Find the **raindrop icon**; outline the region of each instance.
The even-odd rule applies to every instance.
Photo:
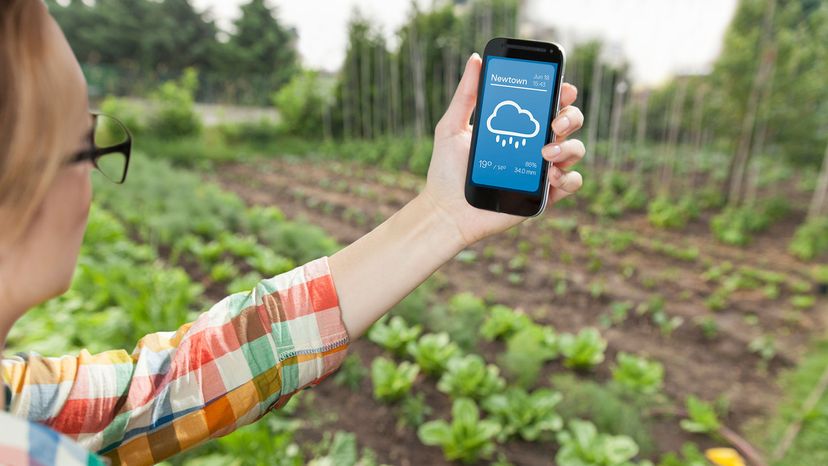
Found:
[[[515,149],[518,149],[519,146],[519,142],[517,141],[515,141],[514,144]]]
[[[510,136],[509,139],[509,144],[511,145],[513,142],[513,137]]]
[[[500,135],[498,135],[500,134],[496,135],[496,143],[499,143],[500,141]]]
[[[521,146],[525,146],[526,144],[526,139],[523,139],[521,144],[523,145]]]
[[[500,142],[502,143],[502,147],[505,147],[506,143],[507,143],[505,138]]]

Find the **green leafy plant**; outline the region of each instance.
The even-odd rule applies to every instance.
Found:
[[[480,419],[480,412],[474,401],[466,398],[459,398],[452,403],[452,418],[450,423],[443,420],[430,421],[422,425],[418,430],[418,436],[425,445],[437,445],[442,447],[446,459],[452,461],[458,460],[469,463],[474,462],[482,458],[489,458],[495,450],[495,444],[493,440],[502,428],[497,422],[486,419]]]
[[[443,373],[449,360],[460,353],[459,347],[451,341],[447,333],[443,332],[436,334],[425,334],[416,342],[412,341],[407,344],[407,352],[413,358],[426,374],[435,375],[439,375]]]
[[[797,309],[806,310],[814,307],[816,300],[815,296],[811,295],[796,295],[791,297],[790,302],[793,307]]]
[[[617,325],[623,323],[628,318],[629,314],[633,307],[633,304],[627,301],[620,301],[616,302],[613,302],[610,307],[609,320],[611,323]]]
[[[258,272],[250,272],[246,274],[237,276],[230,281],[225,289],[228,294],[232,294],[240,292],[246,292],[251,290],[260,282],[263,277]]]
[[[368,336],[371,341],[401,356],[409,343],[415,341],[420,334],[423,327],[419,325],[408,326],[402,317],[398,316],[389,318],[384,318],[374,324],[369,332]]]
[[[547,226],[566,234],[569,234],[575,231],[578,225],[578,220],[573,217],[560,217],[556,216],[548,220],[546,224]]]
[[[459,252],[455,257],[456,261],[466,264],[473,264],[477,259],[478,255],[476,251],[471,249],[467,249]]]
[[[409,395],[404,397],[399,407],[399,422],[403,425],[416,428],[423,424],[432,411],[431,407],[427,402],[423,393],[418,393],[415,395]]]
[[[193,68],[187,68],[178,80],[165,82],[153,92],[152,97],[159,107],[158,111],[150,119],[150,131],[155,135],[162,138],[171,138],[197,134],[201,133],[202,125],[194,106],[194,96],[198,86],[198,72]]]
[[[818,284],[828,286],[828,265],[816,265],[811,268],[810,274],[814,282]]]
[[[828,252],[828,217],[822,217],[806,222],[797,229],[788,247],[789,252],[800,259],[805,260],[811,260],[827,252]]]
[[[764,366],[775,357],[777,352],[775,340],[771,335],[762,335],[752,339],[748,345],[749,350],[760,357]]]
[[[614,382],[625,389],[640,394],[650,395],[660,392],[663,383],[664,371],[663,365],[656,361],[651,361],[644,358],[623,352],[618,352],[616,360],[616,365],[612,371],[612,375]]]
[[[519,385],[527,388],[534,385],[545,362],[555,359],[558,355],[558,336],[553,328],[532,323],[518,331],[508,338],[505,352],[498,356],[498,363],[505,368],[509,376]]]
[[[448,361],[446,371],[439,380],[437,387],[440,391],[448,394],[454,398],[466,397],[481,399],[505,388],[505,381],[500,375],[497,366],[487,364],[482,357],[476,354],[471,354],[463,357],[455,357]]]
[[[705,305],[712,311],[719,311],[724,310],[728,306],[731,293],[733,293],[724,287],[719,287],[705,299]]]
[[[331,436],[330,432],[326,432],[323,437],[322,441],[315,445],[312,450],[317,456],[308,462],[306,466],[377,466],[376,454],[372,450],[364,448],[360,457],[356,434],[350,432],[338,431]],[[271,462],[267,461],[259,464],[268,464]]]
[[[239,274],[239,271],[232,261],[226,260],[213,265],[210,270],[210,277],[213,281],[220,282],[225,282],[230,280]]]
[[[676,452],[669,452],[663,456],[657,466],[710,466],[710,462],[705,458],[704,454],[700,451],[698,446],[692,443],[688,442],[683,444],[680,453]]]
[[[585,419],[595,424],[599,431],[615,435],[625,435],[635,440],[643,454],[648,455],[656,451],[655,442],[652,435],[653,427],[647,414],[648,410],[656,409],[661,405],[662,399],[647,395],[641,396],[622,390],[616,383],[600,383],[568,373],[553,374],[550,378],[552,388],[561,393],[564,401],[557,406],[557,410],[565,420],[576,419]]]
[[[577,335],[566,333],[559,335],[558,345],[561,353],[564,357],[564,364],[568,367],[580,369],[589,369],[603,362],[604,358],[604,352],[608,343],[601,336],[597,329],[591,328],[582,329]]]
[[[716,412],[712,405],[703,401],[692,395],[686,399],[687,418],[680,421],[680,426],[687,432],[712,434],[717,433],[721,426],[720,421]]]
[[[383,357],[378,357],[372,362],[371,371],[373,386],[373,390],[375,399],[388,402],[397,401],[410,392],[414,382],[419,372],[419,367],[415,364],[407,362],[403,362],[397,365],[392,361]]]
[[[271,96],[271,100],[276,107],[280,109],[281,121],[281,130],[288,134],[300,135],[312,138],[319,137],[322,124],[322,113],[318,110],[325,105],[323,96],[320,90],[322,86],[317,71],[303,71],[294,75],[292,79]]]
[[[489,396],[482,403],[483,408],[501,423],[502,427],[498,439],[502,442],[513,436],[518,436],[527,441],[536,441],[545,433],[558,432],[563,426],[563,421],[560,415],[554,410],[562,398],[560,393],[547,389],[539,389],[531,393],[518,388],[511,388],[505,392]]]
[[[452,296],[447,305],[438,305],[434,307],[433,312],[429,312],[426,317],[428,326],[432,331],[448,333],[453,341],[462,349],[467,351],[472,349],[476,344],[479,338],[480,330],[487,313],[487,306],[483,299],[469,292],[464,292]]]
[[[683,229],[689,220],[696,218],[699,214],[698,207],[690,196],[686,197],[679,201],[675,201],[667,197],[661,197],[654,199],[648,206],[648,219],[652,225],[662,228],[675,229]]]
[[[333,379],[338,384],[346,387],[353,391],[355,391],[359,389],[362,382],[368,371],[360,357],[355,352],[346,357]]]
[[[770,220],[765,212],[749,207],[742,207],[738,208],[727,208],[711,220],[711,228],[716,238],[724,243],[741,246],[746,245],[750,243],[754,234],[763,231],[769,226]]]
[[[220,451],[199,457],[193,463],[209,465],[213,464],[238,465],[242,466],[264,464],[270,464],[276,466],[301,466],[308,463],[299,447],[295,434],[302,422],[277,416],[272,416],[257,423],[245,426],[224,437],[217,439],[216,444]],[[238,460],[243,457],[243,461]]]
[[[694,246],[682,247],[676,246],[675,244],[652,239],[645,243],[649,248],[658,253],[686,262],[693,262],[697,260],[700,254],[700,252],[698,248]]]
[[[489,309],[489,314],[480,330],[481,334],[486,340],[491,341],[508,336],[532,324],[531,319],[524,313],[518,310],[514,310],[506,306],[500,305],[494,305]]]
[[[654,324],[658,326],[661,333],[665,336],[669,336],[678,328],[683,324],[684,320],[681,316],[670,316],[665,310],[659,310],[652,313],[651,319]]]
[[[606,284],[603,279],[599,279],[592,281],[589,285],[589,291],[591,296],[595,299],[599,299],[605,295],[606,289]]]
[[[719,333],[719,325],[713,317],[707,316],[698,319],[697,324],[701,331],[704,337],[709,340],[715,339]]]
[[[588,421],[573,419],[568,424],[568,429],[558,433],[557,437],[560,447],[555,457],[556,464],[560,466],[633,466],[631,460],[637,455],[639,450],[637,445],[631,438],[624,436],[616,436],[599,433],[594,425]]]
[[[266,277],[271,277],[293,269],[296,265],[293,261],[276,253],[269,249],[262,247],[251,254],[247,259],[247,264],[262,275]]]

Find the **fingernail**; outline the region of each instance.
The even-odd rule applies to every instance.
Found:
[[[556,162],[555,158],[561,153],[561,148],[560,144],[553,144],[543,148],[543,157],[551,162]]]
[[[566,116],[564,116],[555,121],[552,126],[556,134],[560,134],[564,132],[570,125],[570,119]]]
[[[556,157],[562,152],[561,148],[559,144],[555,144],[550,146],[546,149],[546,153],[544,155],[551,161],[555,161]]]

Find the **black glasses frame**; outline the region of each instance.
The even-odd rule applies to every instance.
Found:
[[[79,152],[70,159],[70,163],[79,163],[87,161],[91,161],[96,168],[103,173],[98,164],[98,160],[103,156],[114,153],[119,153],[125,156],[125,162],[123,174],[120,180],[116,180],[106,177],[117,184],[122,184],[125,180],[128,172],[132,143],[132,135],[128,128],[119,120],[108,115],[104,115],[119,125],[124,131],[127,136],[126,141],[115,145],[104,147],[98,147],[95,143],[94,136],[97,125],[98,118],[101,114],[92,112],[93,122],[93,128],[89,136],[90,144],[90,148]]]

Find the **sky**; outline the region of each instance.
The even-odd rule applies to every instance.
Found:
[[[607,60],[622,56],[631,63],[633,78],[640,84],[655,85],[675,74],[704,72],[709,68],[720,50],[723,35],[737,5],[737,0],[527,0],[526,16],[533,19],[537,27],[555,29],[554,40],[569,49],[579,41],[597,37],[608,43]],[[336,71],[345,57],[347,22],[354,8],[359,8],[363,14],[381,27],[384,34],[393,41],[395,32],[405,21],[409,13],[411,0],[269,0],[277,9],[279,18],[287,25],[295,27],[299,34],[298,47],[304,64],[311,68]],[[247,0],[192,0],[198,9],[209,9],[221,27],[227,28],[239,14],[239,5]],[[432,4],[432,0],[416,0],[424,9]]]

